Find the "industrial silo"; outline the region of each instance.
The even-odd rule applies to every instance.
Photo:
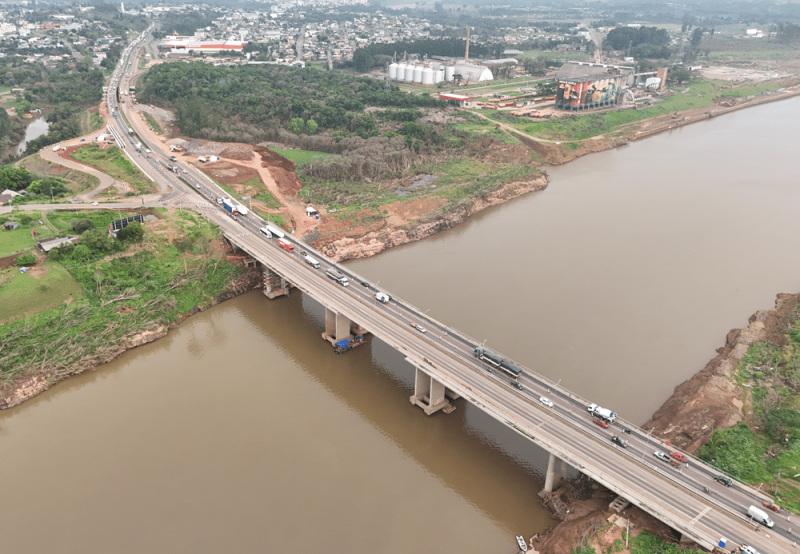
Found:
[[[421,81],[423,85],[430,85],[434,84],[434,70],[429,67],[425,67],[421,73]]]
[[[418,65],[414,67],[413,76],[413,82],[418,83],[422,83],[423,66]]]
[[[445,70],[444,68],[440,68],[435,70],[434,75],[434,82],[437,83],[443,82],[445,79]]]
[[[395,80],[397,77],[398,65],[397,63],[393,63],[389,65],[389,67],[388,74],[389,78]]]
[[[403,81],[405,77],[405,73],[407,66],[405,63],[400,63],[398,64],[397,65],[396,75],[395,79]]]
[[[415,67],[414,65],[409,65],[406,67],[405,76],[405,81],[411,83],[409,82],[413,82],[413,79]]]
[[[454,65],[446,65],[445,68],[445,80],[449,82],[453,80],[453,77],[455,73],[455,69]]]

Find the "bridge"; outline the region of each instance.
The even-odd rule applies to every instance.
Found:
[[[264,293],[272,299],[289,294],[293,288],[311,296],[326,309],[324,338],[335,342],[368,332],[402,353],[415,370],[415,386],[410,402],[431,416],[460,398],[473,404],[550,453],[544,490],[551,491],[572,466],[707,550],[719,549],[721,538],[733,545],[748,544],[764,554],[788,553],[796,550],[790,515],[769,513],[776,525],[770,530],[749,519],[747,512],[749,505],[762,506],[768,497],[748,486],[734,482],[729,488],[714,482],[718,471],[695,458],[676,467],[654,456],[656,450],[669,455],[670,448],[635,426],[619,419],[607,429],[595,424],[587,409],[589,402],[513,360],[508,360],[523,371],[518,378],[473,355],[480,342],[430,317],[402,299],[392,297],[386,304],[375,298],[379,288],[343,266],[338,265],[291,235],[283,238],[294,246],[292,252],[278,246],[276,237],[268,238],[258,231],[267,223],[254,214],[234,217],[213,200],[227,194],[191,166],[167,173],[155,157],[125,150],[132,161],[165,188],[170,185],[174,191],[166,200],[183,197],[188,209],[192,205],[223,231],[225,239],[256,261],[264,273]],[[112,78],[112,91],[133,67],[129,47]],[[111,92],[106,99],[118,128],[127,128],[114,96]],[[348,287],[328,277],[327,271],[335,268],[349,279]],[[169,154],[161,151],[161,145],[142,141],[164,160]],[[306,263],[305,253],[319,261],[319,268]],[[610,440],[617,434],[628,444],[623,446]],[[137,118],[129,116],[128,121],[136,130]],[[551,400],[553,405],[541,401],[541,396]]]

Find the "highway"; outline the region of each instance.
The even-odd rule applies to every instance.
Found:
[[[718,472],[694,458],[677,468],[653,456],[656,450],[669,455],[670,449],[644,431],[619,419],[607,429],[595,424],[587,409],[589,402],[510,359],[524,371],[518,381],[523,390],[514,387],[514,379],[473,356],[474,347],[481,343],[427,316],[408,302],[393,296],[386,305],[376,300],[377,287],[288,234],[286,238],[296,245],[293,254],[286,251],[257,231],[266,224],[256,214],[234,217],[218,204],[215,198],[228,195],[192,167],[169,160],[170,153],[161,151],[161,145],[142,142],[152,153],[137,153],[131,146],[131,138],[120,112],[131,105],[117,106],[116,90],[120,82],[126,83],[136,58],[132,55],[143,45],[149,30],[125,50],[110,83],[107,101],[124,149],[133,161],[165,191],[161,203],[191,207],[220,227],[231,241],[326,307],[349,318],[397,350],[429,375],[520,434],[710,550],[724,536],[731,545],[747,543],[763,554],[791,551],[795,547],[790,516],[768,512],[776,524],[772,530],[749,521],[746,513],[749,505],[760,506],[769,498],[750,487],[736,482],[730,488],[713,481]],[[326,277],[325,270],[334,267],[350,278],[350,286],[344,287]],[[320,261],[318,270],[303,261],[303,251]],[[625,449],[613,443],[610,438],[616,434],[628,443]],[[553,400],[553,408],[539,402],[540,395]],[[136,132],[139,119],[128,115],[128,121]],[[425,334],[410,326],[411,321],[425,326]]]

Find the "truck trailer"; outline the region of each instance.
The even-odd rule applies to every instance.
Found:
[[[235,204],[231,201],[228,199],[223,199],[222,205],[225,209],[231,213],[234,213],[236,210]]]
[[[320,269],[320,263],[314,258],[308,255],[304,255],[304,261],[309,265],[316,269]]]
[[[249,212],[247,208],[246,208],[240,204],[236,204],[236,211],[243,216],[247,216]]]
[[[346,287],[349,285],[349,280],[342,273],[337,270],[333,269],[326,270],[326,275],[331,279]]]
[[[283,231],[276,227],[270,224],[267,224],[265,228],[267,230],[274,236],[278,237],[279,238],[283,238],[285,237],[285,233]]]

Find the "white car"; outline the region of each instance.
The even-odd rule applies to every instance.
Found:
[[[99,203],[95,201],[95,202],[90,203],[92,204],[90,205],[95,206],[99,205]]]
[[[540,403],[548,407],[553,408],[554,406],[553,402],[547,398],[543,396],[542,395],[539,399]]]

